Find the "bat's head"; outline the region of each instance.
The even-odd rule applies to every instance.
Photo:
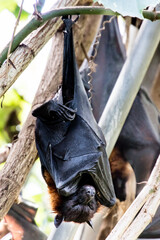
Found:
[[[96,194],[96,189],[94,186],[93,182],[85,176],[84,175],[83,181],[81,181],[75,193],[67,197],[60,195],[56,188],[56,187],[53,180],[47,170],[44,170],[43,175],[48,186],[49,193],[50,195],[51,205],[53,212],[57,213],[57,214],[54,221],[55,226],[57,227],[61,224],[63,220],[68,222],[73,221],[73,222],[82,223],[87,222],[92,228],[91,222],[92,221],[90,221],[94,214],[98,209],[100,205],[97,199]]]
[[[61,209],[61,212],[56,215],[54,223],[57,228],[61,223],[63,220],[68,222],[71,221],[79,223],[87,222],[91,227],[91,223],[90,221],[94,214],[97,210],[99,206],[98,202],[96,200],[96,192],[95,188],[91,185],[83,185],[78,189],[76,193],[67,198],[64,199],[63,202]]]

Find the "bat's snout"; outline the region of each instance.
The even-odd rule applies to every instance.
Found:
[[[91,186],[87,186],[86,189],[86,194],[89,198],[90,195],[90,197],[94,197],[96,193],[95,188]]]
[[[85,185],[83,186],[84,190],[83,188],[84,192],[84,193],[86,197],[87,201],[88,201],[92,200],[95,196],[96,195],[96,191],[94,187],[89,185]]]

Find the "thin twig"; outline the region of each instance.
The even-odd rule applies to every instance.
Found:
[[[19,23],[20,18],[22,11],[24,0],[22,0],[20,8],[18,15],[18,17],[16,21],[14,29],[11,40],[9,44],[9,46],[7,56],[7,62],[6,75],[7,77],[8,70],[9,58],[10,52],[11,54],[11,49],[15,34],[17,27]]]

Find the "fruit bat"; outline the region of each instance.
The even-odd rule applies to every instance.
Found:
[[[142,184],[138,184],[136,194],[140,192],[144,186],[143,182],[147,181],[160,152],[160,114],[152,102],[145,89],[141,87],[136,97],[119,136],[114,149],[116,153],[112,156],[119,155],[124,159],[124,163],[127,162],[132,166],[136,177],[136,181]],[[91,102],[94,116],[98,122],[112,91],[125,61],[126,53],[119,30],[117,20],[115,17],[110,23],[105,25],[105,30],[101,32],[101,36],[98,47],[96,56],[94,62],[97,66],[96,71],[92,73],[92,88],[93,90]],[[125,200],[126,195],[125,188],[122,192],[122,188],[125,187],[128,178],[126,170],[123,173],[120,166],[119,171],[112,167],[112,157],[110,157],[110,162],[112,173],[112,177],[117,198],[122,201]],[[86,65],[81,73],[85,86],[89,79],[86,69]],[[111,16],[103,16],[103,21],[109,20]],[[115,174],[115,169],[117,173]]]
[[[36,138],[36,144],[40,158],[42,169],[42,173],[47,183],[51,199],[52,208],[57,214],[54,221],[56,228],[60,225],[62,221],[72,221],[80,223],[86,222],[91,226],[91,219],[100,205],[110,207],[114,205],[115,201],[115,195],[110,170],[110,168],[105,148],[106,144],[101,130],[94,119],[89,101],[82,81],[80,76],[75,57],[72,32],[72,26],[74,22],[66,16],[63,19],[65,27],[64,34],[63,70],[63,77],[62,86],[53,99],[45,103],[33,111],[33,116],[37,117],[35,134]]]
[[[160,114],[152,102],[145,89],[141,87],[137,95],[115,146],[109,158],[110,161],[112,177],[116,196],[120,201],[124,201],[130,195],[133,190],[133,188],[128,191],[127,184],[131,172],[128,164],[132,165],[136,178],[136,182],[141,184],[136,184],[136,196],[141,191],[151,172],[154,166],[160,152]],[[91,101],[94,117],[98,121],[108,100],[125,60],[125,49],[123,45],[116,18],[114,18],[110,23],[105,25],[105,30],[101,31],[101,36],[98,47],[96,56],[93,62],[97,65],[96,70],[92,75],[93,80],[92,83],[92,97]],[[147,238],[155,238],[160,236],[160,206],[151,222],[146,228],[140,237]],[[152,73],[158,58],[160,50],[160,45],[159,45],[145,78],[152,80]],[[102,228],[98,239],[106,238],[108,233],[108,222],[104,217],[103,222],[103,230]],[[83,68],[81,74],[87,90],[88,88],[88,77],[86,65],[83,64]],[[110,16],[103,16],[103,22],[110,19]]]

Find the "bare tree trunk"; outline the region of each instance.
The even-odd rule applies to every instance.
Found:
[[[7,212],[15,201],[18,196],[20,191],[31,168],[37,156],[37,152],[34,139],[35,120],[31,114],[31,110],[27,119],[18,137],[18,141],[14,143],[7,160],[5,165],[0,173],[0,219],[2,219]],[[52,98],[57,90],[57,88],[60,83],[62,79],[62,67],[63,45],[63,36],[62,32],[57,32],[53,39],[53,43],[48,62],[45,71],[38,89],[33,102],[33,108],[37,107],[40,104]],[[29,46],[34,45],[35,41],[39,41],[38,39],[40,38],[39,34],[44,38],[44,32],[46,32],[45,28],[49,29],[52,26],[48,23],[39,30],[35,31],[34,35],[28,41]],[[29,53],[27,50],[26,56],[27,60],[21,56],[23,60],[21,64],[21,58],[18,58],[19,60],[17,69],[20,69],[16,73],[14,78],[12,76],[12,80],[19,77],[18,76],[31,61],[29,57]],[[84,39],[84,35],[82,38],[80,36],[85,34],[82,32],[87,30],[83,27],[80,32],[76,30],[77,38],[78,39]],[[95,34],[96,32],[96,25],[91,24]],[[73,5],[79,1],[69,1],[67,2]],[[90,42],[92,42],[94,34],[90,34],[91,38]],[[17,56],[17,53],[13,53],[14,57]],[[59,26],[58,22],[55,29]],[[97,19],[100,19],[100,16],[97,16]],[[43,43],[41,47],[45,44]],[[81,58],[80,62],[83,60]],[[51,33],[55,32],[55,30]]]

